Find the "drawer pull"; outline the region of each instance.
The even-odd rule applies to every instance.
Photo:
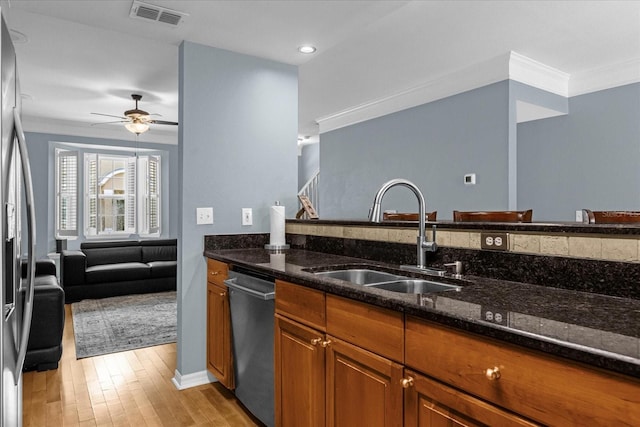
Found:
[[[212,270],[211,275],[218,275],[221,273],[218,271],[213,271]]]
[[[223,297],[227,294],[224,292],[223,292],[218,295],[222,297]]]
[[[322,338],[315,338],[311,340],[310,343],[315,346],[319,344],[320,342],[321,344]]]
[[[405,389],[413,386],[414,384],[414,379],[411,377],[407,377],[409,378],[405,378],[401,379],[400,383],[403,389],[404,387]]]
[[[325,348],[331,344],[331,340],[327,340],[320,342],[321,347]]]
[[[489,368],[485,371],[485,375],[488,380],[498,380],[501,376],[500,368],[496,366],[497,367]]]

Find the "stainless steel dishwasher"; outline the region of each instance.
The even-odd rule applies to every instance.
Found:
[[[231,326],[233,338],[235,385],[235,395],[253,415],[269,427],[273,427],[275,423],[274,408],[274,310],[275,286],[273,280],[266,280],[235,271],[229,271],[229,278],[225,282],[229,290],[230,300]]]

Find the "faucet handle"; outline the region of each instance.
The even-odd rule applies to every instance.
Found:
[[[457,276],[461,276],[463,273],[463,265],[461,261],[455,261],[453,262],[444,264],[445,267],[453,267],[454,273]]]
[[[437,250],[438,246],[436,242],[436,225],[432,225],[432,241],[424,241],[422,244],[422,248],[427,251],[434,252],[438,251]],[[419,241],[420,243],[420,238]]]

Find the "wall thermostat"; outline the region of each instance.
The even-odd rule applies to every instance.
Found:
[[[470,173],[472,174],[465,174],[464,177],[464,184],[467,185],[475,185],[476,183],[476,174],[474,173]]]

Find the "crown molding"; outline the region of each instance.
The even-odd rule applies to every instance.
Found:
[[[630,60],[578,73],[572,74],[569,84],[569,88],[570,96],[575,96],[625,85],[640,82],[640,58],[636,58]]]
[[[633,83],[640,82],[640,58],[574,74],[567,73],[512,51],[506,54],[456,71],[400,92],[369,101],[316,119],[320,134],[448,97],[507,79],[511,79],[564,97],[574,96]]]
[[[431,102],[507,79],[508,55],[504,55],[464,68],[403,91],[348,108],[317,119],[320,134],[413,107]]]
[[[565,97],[569,97],[569,74],[527,57],[516,52],[511,51],[509,55],[508,71],[509,79],[513,80]]]

